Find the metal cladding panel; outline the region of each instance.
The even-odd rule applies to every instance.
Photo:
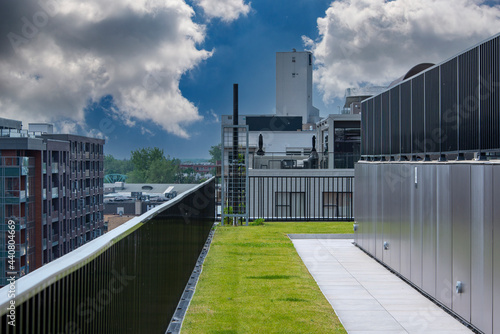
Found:
[[[370,197],[369,199],[371,189],[369,177],[369,164],[363,164],[363,168],[362,179],[364,184],[362,188],[364,192],[363,197],[361,201],[363,204],[363,213],[362,220],[363,224],[362,229],[362,237],[361,235],[363,247],[366,250],[368,246],[368,241],[371,237],[369,230],[369,226],[371,217],[370,212]],[[358,181],[359,180],[355,179],[355,184],[357,188],[358,185]]]
[[[500,165],[495,165],[493,169],[493,218],[493,240],[497,242],[493,243],[493,320],[493,333],[500,333],[500,284],[497,283],[500,282],[500,242],[498,242],[500,239],[500,205],[497,204],[500,203]]]
[[[477,90],[479,85],[478,74],[478,47],[458,56],[458,70],[459,104],[458,114],[459,120],[459,150],[479,150],[479,98],[477,94]]]
[[[381,109],[381,118],[382,122],[381,127],[381,155],[390,155],[391,142],[390,144],[391,139],[390,114],[390,94],[388,90],[382,94]]]
[[[391,155],[400,154],[400,110],[399,101],[400,101],[399,97],[400,87],[398,86],[390,89],[390,110],[391,116],[390,120],[391,144]]]
[[[412,195],[414,184],[412,167],[408,164],[401,164],[401,247],[401,257],[400,261],[401,265],[401,274],[408,279],[411,279],[411,224],[412,202]]]
[[[412,110],[411,91],[411,81],[407,81],[401,84],[400,99],[400,103],[401,107],[400,111],[401,137],[401,154],[411,154],[411,147],[412,125],[411,123],[412,119],[411,114]]]
[[[379,155],[381,154],[382,136],[382,120],[381,99],[381,95],[379,95],[374,98],[374,144],[373,142],[374,148],[374,153],[375,155]]]
[[[355,173],[355,196],[358,196],[358,203],[355,207],[354,215],[358,224],[358,241],[360,245],[363,249],[366,249],[366,242],[367,238],[366,233],[369,216],[368,207],[369,207],[368,200],[367,196],[369,195],[369,184],[367,172],[367,166],[363,163],[359,163],[355,165],[359,168],[359,173]],[[362,190],[363,194],[358,194],[358,189]],[[362,211],[358,218],[358,210]]]
[[[418,167],[414,166],[412,175],[413,183],[411,187],[411,242],[410,253],[411,251],[411,281],[419,287],[422,287],[422,215],[422,211],[428,209],[423,207],[422,203],[425,189],[418,184],[422,175],[422,166]]]
[[[362,197],[357,193],[362,191],[362,189],[358,188],[355,191],[353,195],[355,219],[355,223],[359,224],[362,220],[362,210],[360,209],[361,205],[360,201],[362,200]],[[364,183],[361,177],[362,164],[355,164],[354,173],[355,178],[361,182],[360,186],[362,186]],[[359,228],[358,226],[358,230],[354,232],[354,242],[359,245],[360,245],[359,235]]]
[[[377,164],[372,164],[370,170],[370,181],[371,187],[370,191],[371,195],[370,222],[370,234],[371,236],[369,245],[370,253],[374,256],[376,256],[377,238],[377,230],[378,208],[378,199],[377,201],[378,193],[378,188],[377,169]]]
[[[437,240],[436,249],[437,253],[436,264],[437,269],[436,276],[436,298],[445,305],[450,308],[452,307],[452,298],[454,291],[454,285],[452,282],[452,219],[450,165],[448,164],[436,165],[436,174],[437,204],[436,208],[437,228]]]
[[[471,230],[471,215],[470,205],[471,201],[470,170],[470,165],[457,164],[452,166],[451,171],[451,182],[453,234],[453,243],[452,241],[453,255],[452,259],[453,286],[460,281],[463,285],[463,292],[459,293],[453,292],[452,310],[465,319],[470,322],[471,308]]]
[[[422,288],[429,294],[436,298],[436,237],[437,233],[436,222],[436,165],[425,165],[419,178],[417,186],[423,190],[422,207],[422,221],[423,225],[422,232],[422,275],[423,279],[422,284]]]
[[[500,135],[500,117],[498,111],[500,108],[500,85],[497,84],[500,82],[500,36],[494,39],[485,43],[480,46],[480,81],[479,85],[480,107],[480,123],[481,139],[480,146],[482,150],[487,150],[500,148]]]
[[[372,186],[370,178],[371,176],[371,166],[367,163],[363,175],[363,179],[365,182],[364,188],[366,192],[363,199],[364,205],[364,217],[362,229],[363,241],[363,249],[370,253],[370,243],[373,238],[371,234],[371,228],[372,218],[371,206]],[[356,178],[356,185],[359,181]]]
[[[391,174],[391,164],[385,163],[379,165],[381,169],[380,176],[380,183],[382,201],[381,204],[382,211],[381,209],[380,221],[383,226],[382,229],[382,256],[383,262],[390,266],[391,266],[390,239],[391,224],[393,223],[392,219],[391,194],[390,190],[387,186],[386,178]],[[389,245],[389,248],[385,250],[383,245],[386,241]]]
[[[439,100],[440,97],[439,92],[439,68],[437,67],[430,70],[424,74],[425,76],[425,130],[424,149],[426,153],[435,153],[439,152],[440,132],[440,128],[439,117],[440,119],[439,108],[440,103]]]
[[[363,163],[356,163],[355,166],[355,181],[356,179],[354,194],[354,211],[355,223],[358,224],[358,229],[354,233],[355,241],[359,246],[363,247],[363,228],[365,224],[365,217],[367,216],[365,210],[366,182],[366,177],[364,173],[366,169],[366,165]]]
[[[390,224],[390,230],[387,231],[386,237],[389,241],[389,257],[390,261],[389,266],[398,272],[400,271],[401,267],[400,263],[401,253],[401,183],[398,179],[401,175],[401,166],[398,164],[390,164],[388,174],[391,178],[386,178],[385,189],[388,195],[385,196],[386,208],[387,208]]]
[[[424,76],[420,75],[415,77],[412,81],[412,99],[411,97],[412,105],[412,153],[424,153],[424,119],[425,107]]]
[[[366,230],[365,235],[367,239],[365,242],[365,250],[369,252],[372,256],[375,252],[375,232],[373,228],[374,217],[373,204],[374,199],[372,198],[375,196],[374,191],[376,191],[376,187],[374,185],[374,179],[373,181],[374,173],[373,166],[370,164],[367,171],[365,175],[368,179],[368,184],[369,188],[367,193],[369,197],[366,200],[368,204],[368,209],[366,212],[367,216],[366,217],[367,224],[366,225]]]
[[[376,190],[375,199],[375,210],[374,219],[376,232],[375,245],[375,255],[379,260],[383,261],[383,256],[384,228],[384,224],[382,219],[383,211],[383,204],[384,200],[383,195],[383,186],[382,182],[383,178],[382,172],[383,164],[377,164],[373,166],[376,170],[376,174],[374,179],[376,183],[374,185]]]
[[[458,149],[457,140],[458,131],[457,130],[457,123],[458,119],[457,112],[457,58],[453,58],[453,59],[445,63],[440,66],[441,88],[441,152],[453,152]]]
[[[472,165],[471,170],[471,218],[473,216],[471,230],[471,322],[482,331],[485,333],[493,333],[493,320],[492,316],[493,308],[493,203],[492,199],[493,191],[493,166],[489,165]]]

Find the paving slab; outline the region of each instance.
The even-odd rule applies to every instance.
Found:
[[[474,333],[460,322],[379,263],[355,246],[352,239],[327,238],[323,236],[316,238],[308,234],[307,239],[301,239],[299,235],[294,235],[291,239],[298,253],[349,334],[441,334]]]

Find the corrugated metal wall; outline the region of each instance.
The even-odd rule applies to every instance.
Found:
[[[500,202],[500,162],[359,162],[355,169],[355,215],[358,225],[355,240],[360,247],[400,274],[430,296],[484,333],[500,333],[500,255],[500,206],[495,204]],[[458,281],[463,283],[463,293],[456,293],[455,288]],[[384,249],[384,242],[388,242],[388,249]]]

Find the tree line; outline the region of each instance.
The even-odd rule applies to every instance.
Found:
[[[104,174],[121,174],[127,176],[126,182],[131,183],[194,183],[194,176],[190,177],[184,175],[180,168],[180,160],[165,155],[163,149],[155,147],[153,148],[143,148],[135,150],[131,152],[131,158],[122,160],[114,158],[112,155],[105,155],[104,160]]]
[[[195,183],[204,181],[204,179],[196,181],[193,169],[181,170],[180,166],[181,160],[174,158],[170,158],[170,156],[165,156],[164,150],[156,147],[152,148],[148,147],[139,149],[132,151],[130,159],[117,159],[109,154],[104,156],[104,174],[121,174],[127,176],[126,182],[131,183]],[[220,146],[216,145],[211,147],[210,151],[211,157],[210,161],[215,161],[220,158]]]

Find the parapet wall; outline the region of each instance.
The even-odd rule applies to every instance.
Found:
[[[355,168],[354,214],[358,225],[355,240],[358,246],[397,272],[426,294],[484,333],[500,333],[500,263],[500,163],[491,162],[468,161],[464,162],[359,162]]]

